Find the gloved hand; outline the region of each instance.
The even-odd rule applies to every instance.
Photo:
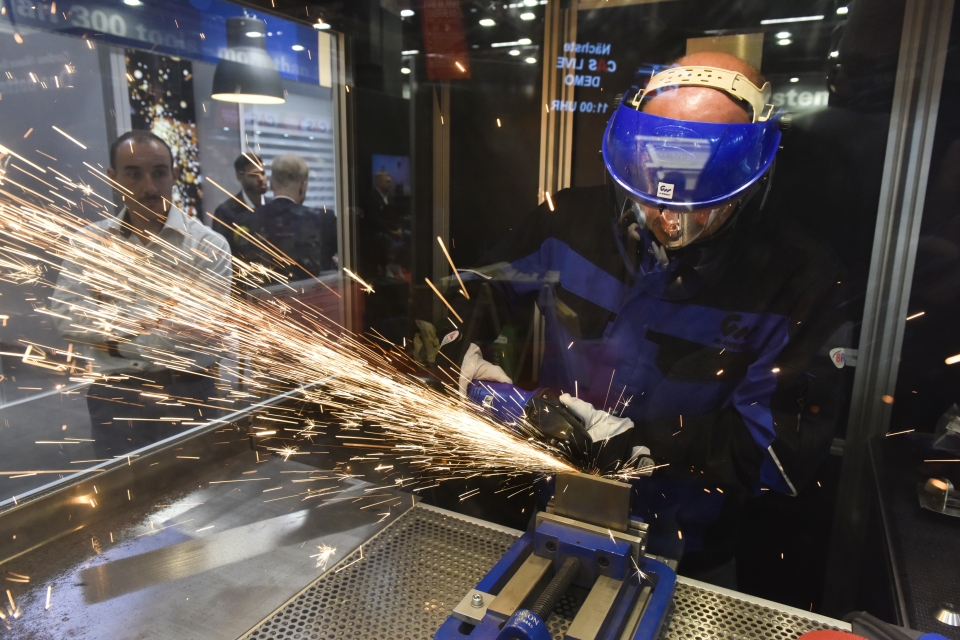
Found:
[[[559,398],[561,403],[582,421],[592,441],[596,442],[608,439],[625,432],[634,427],[632,420],[614,416],[607,412],[596,409],[589,403],[564,393]]]
[[[512,384],[512,379],[504,372],[502,368],[483,359],[479,347],[475,344],[471,344],[466,353],[460,369],[459,388],[461,395],[466,395],[467,388],[472,381],[479,380]]]

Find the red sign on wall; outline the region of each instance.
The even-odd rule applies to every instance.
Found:
[[[421,18],[425,50],[427,75],[429,80],[462,79],[470,79],[470,68],[460,0],[423,0]]]

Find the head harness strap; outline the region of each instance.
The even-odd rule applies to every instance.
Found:
[[[669,68],[653,76],[643,91],[638,94],[630,104],[635,108],[639,108],[643,100],[650,94],[666,87],[687,86],[699,86],[713,88],[724,92],[751,105],[753,122],[764,122],[771,116],[774,107],[769,102],[771,94],[771,84],[767,82],[759,88],[741,73],[715,67],[693,66]]]

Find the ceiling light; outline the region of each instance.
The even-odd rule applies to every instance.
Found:
[[[141,6],[142,4],[141,0],[123,0],[123,4],[124,4],[128,6]]]
[[[792,40],[788,38],[783,38],[785,39],[779,39],[777,42],[778,45],[784,46],[792,44]]]
[[[776,34],[776,38],[781,39],[790,38],[792,35],[792,33],[788,31],[782,31]]]
[[[234,17],[226,20],[226,36],[229,58],[223,57],[217,64],[214,76],[211,97],[216,100],[236,103],[259,104],[283,104],[285,100],[282,83],[275,64],[266,51],[265,42],[265,22],[250,18]],[[250,37],[250,33],[257,33],[260,37]]]
[[[313,28],[319,30],[323,30],[330,29],[330,27],[329,23],[325,23],[320,19],[318,19],[318,22],[313,24]]]
[[[799,82],[800,79],[797,77],[793,77],[789,79],[791,83],[795,83]]]
[[[405,18],[407,17],[411,17],[415,15],[414,11],[409,9],[405,9],[400,11],[400,16]]]
[[[529,45],[532,41],[528,38],[523,38],[516,41],[500,42],[496,42],[489,45],[493,48],[510,47],[514,47],[520,45]]]
[[[248,37],[252,38],[256,38],[265,37],[265,34],[262,33],[257,31],[251,31],[244,34]]]
[[[488,18],[484,18],[484,19],[479,20],[479,25],[485,27],[490,27],[495,26],[496,22],[492,19]]]
[[[411,50],[407,50],[401,51],[401,54],[406,56],[409,55],[415,55],[419,53],[419,50],[413,49]]]
[[[520,51],[516,49],[514,49],[509,51],[509,55],[514,56],[518,56],[520,55]]]
[[[535,64],[537,61],[538,60],[534,57],[528,57],[524,60],[528,63],[531,64]]]
[[[786,18],[782,18],[761,20],[761,25],[788,23],[797,22],[816,21],[824,19],[824,15],[812,15],[810,16],[805,16]]]
[[[406,67],[403,67],[400,69],[401,73],[406,75],[411,73],[411,69]]]
[[[536,6],[541,3],[537,0],[524,0],[523,3],[525,6],[532,7]]]
[[[291,47],[293,51],[299,52],[304,50],[305,48],[304,46],[297,44],[296,44]]]
[[[847,15],[849,12],[849,7],[845,6],[842,6],[837,8],[836,13],[839,15]]]
[[[831,51],[829,55],[830,58],[838,58],[839,56],[839,51]]]
[[[537,17],[534,13],[530,12],[525,12],[520,15],[520,19],[526,21],[533,20]]]

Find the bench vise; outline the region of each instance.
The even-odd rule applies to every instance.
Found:
[[[630,485],[585,474],[573,473],[556,475],[556,494],[544,512],[537,513],[535,530],[526,532],[454,609],[451,617],[436,631],[435,640],[552,640],[547,621],[562,596],[571,588],[586,596],[565,635],[566,640],[651,640],[657,638],[673,595],[677,574],[665,563],[645,555],[647,525],[639,519],[630,517]]]

